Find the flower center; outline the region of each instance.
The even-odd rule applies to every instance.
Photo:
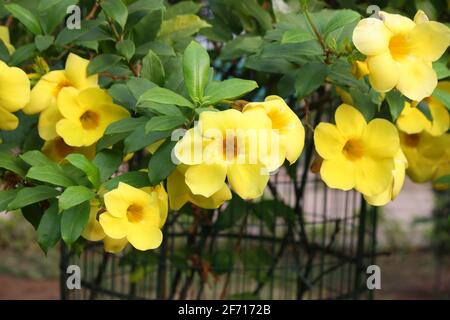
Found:
[[[99,123],[99,117],[97,113],[90,111],[86,111],[80,118],[81,123],[84,129],[89,130],[95,129],[98,127]]]
[[[127,217],[129,222],[134,223],[139,223],[143,218],[143,209],[141,206],[134,204],[133,204],[129,206],[127,210]]]
[[[420,139],[420,135],[418,134],[404,134],[404,142],[408,147],[412,147],[413,148],[418,146]]]
[[[392,56],[394,60],[401,60],[405,58],[409,53],[410,51],[410,47],[406,38],[404,35],[396,35],[391,38],[389,44],[389,49]]]
[[[67,80],[63,80],[65,81],[58,82],[53,90],[53,94],[56,98],[57,97],[59,93],[62,89],[66,87],[70,87],[72,86],[70,82]]]
[[[224,160],[231,160],[236,158],[238,154],[238,140],[236,136],[230,136],[225,139],[223,139],[223,154]]]
[[[346,143],[343,149],[343,153],[348,160],[353,161],[357,160],[363,156],[363,147],[362,143],[358,140],[351,139],[346,142]]]

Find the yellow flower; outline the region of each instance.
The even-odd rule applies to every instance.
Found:
[[[62,138],[58,137],[56,139],[45,142],[42,148],[42,152],[50,159],[55,162],[60,163],[65,161],[65,157],[73,153],[77,153],[85,155],[89,159],[93,159],[96,154],[96,146],[94,145],[86,147],[73,147],[66,144]]]
[[[103,135],[108,125],[119,120],[130,116],[129,112],[124,108],[113,103],[112,99],[104,90],[97,88],[91,88],[80,91],[73,88],[64,88],[59,94],[57,102],[58,108],[63,118],[56,124],[56,133],[61,136],[68,145],[78,147],[91,145],[98,141]]]
[[[383,192],[377,195],[373,196],[363,196],[369,204],[376,206],[383,206],[395,199],[402,189],[405,178],[405,170],[408,164],[406,158],[401,149],[399,149],[395,158],[393,173],[393,180],[391,185]]]
[[[366,61],[355,61],[352,66],[352,73],[355,78],[360,79],[369,74],[369,70]]]
[[[404,132],[410,134],[420,133],[424,130],[434,136],[439,136],[448,131],[450,123],[450,116],[448,111],[442,102],[432,96],[423,100],[427,104],[431,114],[432,120],[431,122],[417,107],[417,103],[411,103],[405,102],[404,108],[398,118],[396,123],[399,129]],[[438,88],[441,88],[450,92],[450,82],[442,82],[438,84]]]
[[[154,249],[160,246],[163,237],[160,229],[161,221],[161,217],[160,208],[157,199],[146,192],[123,183],[119,183],[118,188],[105,194],[104,199],[107,212],[100,214],[99,221],[106,235],[113,239],[119,240],[126,237],[128,241],[134,247],[139,250],[145,250]]]
[[[446,134],[437,137],[430,135],[427,131],[423,131],[415,134],[409,134],[402,132],[400,134],[401,147],[408,161],[407,175],[416,183],[421,183],[432,180],[436,177],[437,169],[444,158],[450,146],[450,134]]]
[[[394,159],[399,149],[399,138],[397,128],[385,119],[375,119],[367,123],[361,113],[351,105],[341,104],[335,114],[336,125],[321,122],[314,130],[314,139],[317,152],[324,159],[320,171],[322,178],[329,187],[345,190],[349,190],[353,188],[367,196],[375,196],[385,191],[392,182],[392,171],[394,167]]]
[[[13,130],[17,128],[19,121],[17,117],[13,113],[23,108],[28,102],[30,98],[30,82],[25,72],[18,68],[14,67],[10,67],[0,60],[0,130]]]
[[[27,114],[36,114],[48,108],[53,105],[62,89],[67,87],[82,90],[88,88],[97,87],[98,75],[87,76],[87,68],[89,61],[71,53],[68,57],[66,63],[65,70],[52,71],[43,76],[34,87],[31,92],[31,99],[23,111]]]
[[[98,220],[97,216],[100,210],[99,205],[97,201],[91,201],[91,206],[89,220],[82,233],[82,237],[90,241],[99,241],[103,240],[104,246],[104,251],[112,253],[118,253],[122,251],[128,243],[127,237],[120,239],[114,239],[109,237],[104,233],[103,229]]]
[[[140,189],[151,195],[156,201],[159,207],[160,215],[160,222],[159,226],[161,229],[164,225],[167,219],[168,213],[168,195],[163,186],[162,183],[158,185],[153,187],[147,187]]]
[[[11,55],[15,50],[15,48],[11,45],[10,40],[9,30],[8,27],[4,26],[0,26],[0,40],[3,41],[4,44],[8,50]]]
[[[297,161],[300,156],[304,146],[305,136],[305,130],[300,120],[283,99],[277,96],[269,96],[262,102],[248,103],[243,110],[244,113],[255,108],[260,108],[266,112],[272,123],[272,130],[277,130],[279,134],[280,144],[280,157],[281,163],[276,164],[272,171],[278,169],[286,159],[292,164]]]
[[[262,151],[264,159],[260,158],[261,153],[257,150],[259,146],[258,133],[271,131],[272,123],[264,110],[256,108],[243,113],[233,109],[218,112],[206,111],[201,113],[197,127],[190,129],[180,141],[175,145],[175,156],[180,162],[189,166],[185,173],[185,181],[194,195],[199,195],[208,198],[222,189],[226,178],[234,191],[243,199],[252,199],[260,197],[263,193],[269,178],[268,171],[264,162],[267,161],[265,150]]]
[[[353,34],[353,41],[357,49],[367,56],[367,64],[369,72],[369,80],[374,89],[380,92],[387,92],[395,87],[403,94],[412,100],[419,101],[426,97],[431,96],[437,84],[437,76],[431,63],[439,59],[446,50],[450,43],[450,30],[446,25],[429,20],[423,12],[419,11],[413,21],[406,17],[396,14],[391,14],[384,12],[379,13],[382,19],[370,18],[362,19],[355,28]]]
[[[185,173],[189,166],[179,165],[167,179],[167,189],[169,196],[169,201],[171,209],[176,210],[180,210],[188,201],[199,207],[207,209],[215,209],[221,206],[226,201],[232,199],[232,194],[224,181],[220,189],[209,197],[205,197],[200,195],[194,195],[186,184],[185,181]]]

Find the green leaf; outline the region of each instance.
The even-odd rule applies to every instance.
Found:
[[[46,157],[41,151],[35,150],[31,150],[19,156],[25,162],[31,166],[40,166],[51,165],[55,165],[55,163]]]
[[[328,69],[326,65],[322,63],[318,62],[308,62],[299,70],[297,74],[296,85],[296,91],[298,98],[302,98],[310,94],[324,84],[326,78],[328,74]]]
[[[128,39],[121,41],[116,44],[116,48],[119,53],[128,61],[130,61],[134,55],[136,50],[136,48],[134,42]]]
[[[59,165],[53,164],[54,165],[39,166],[30,168],[26,176],[28,178],[40,181],[45,182],[58,186],[68,187],[77,184],[70,177],[66,175],[64,171]]]
[[[151,111],[153,113],[159,114],[160,115],[175,116],[179,116],[184,117],[182,112],[181,112],[180,108],[174,105],[161,104],[152,102],[144,102],[137,106],[139,108]]]
[[[146,172],[138,171],[134,171],[132,172],[127,172],[104,183],[102,186],[108,190],[111,190],[116,189],[120,182],[122,182],[132,186],[136,188],[141,188],[150,186],[148,174]]]
[[[12,65],[16,66],[21,64],[25,61],[29,59],[34,55],[36,48],[34,43],[31,43],[20,47],[15,50],[10,59],[9,64]]]
[[[122,59],[122,57],[114,54],[101,54],[97,56],[92,60],[90,62],[87,69],[88,75],[90,75],[98,73],[103,72],[117,65]]]
[[[150,49],[148,53],[144,58],[142,64],[142,68],[141,75],[142,77],[151,81],[160,86],[164,84],[165,76],[165,71],[162,63],[159,57]]]
[[[56,201],[51,204],[51,205],[44,213],[39,223],[37,230],[38,239],[38,243],[42,250],[47,254],[48,250],[56,245],[60,238],[61,234],[60,230],[61,222],[61,217],[58,212],[58,206]]]
[[[9,203],[15,199],[20,189],[12,189],[10,190],[1,190],[0,193],[0,212],[7,210],[8,206]]]
[[[220,58],[225,60],[229,60],[238,58],[244,55],[255,53],[260,50],[263,43],[263,39],[259,36],[250,36],[246,35],[244,36],[239,36],[234,39],[230,41],[223,47],[221,51]]]
[[[98,28],[101,23],[101,20],[82,20],[81,23],[81,29],[74,29],[74,30],[66,28],[61,31],[57,36],[55,41],[55,45],[59,46],[63,46],[74,42],[88,35]]]
[[[152,132],[148,134],[145,133],[145,124],[139,127],[125,139],[124,144],[124,152],[126,153],[135,152],[144,148],[162,139],[164,139],[171,135],[171,131],[158,131]]]
[[[37,49],[41,52],[45,51],[47,49],[52,45],[54,41],[54,37],[52,36],[47,36],[37,35],[35,39],[35,45]]]
[[[181,38],[181,39],[186,38],[193,35],[203,28],[210,27],[210,25],[198,16],[193,14],[187,14],[183,15],[178,15],[173,18],[168,20],[162,21],[161,27],[158,33],[158,38],[166,40]]]
[[[171,130],[175,128],[179,127],[184,124],[186,120],[184,117],[180,116],[173,116],[164,115],[160,116],[156,116],[151,118],[147,123],[145,129],[146,134],[156,131],[164,131]]]
[[[195,14],[199,11],[203,4],[199,4],[192,1],[183,1],[169,6],[168,7],[164,15],[164,19],[166,20],[171,19],[179,15],[191,14]]]
[[[200,102],[204,95],[204,91],[209,81],[210,67],[210,59],[207,51],[199,43],[192,41],[186,49],[183,55],[183,73],[186,87],[187,87],[189,94],[193,101]]]
[[[22,5],[15,4],[11,3],[13,4],[6,4],[4,7],[16,18],[31,32],[36,35],[38,35],[42,34],[42,31],[38,20],[35,15],[27,9],[21,6]]]
[[[84,156],[85,155],[79,154],[69,154],[65,159],[71,163],[71,164],[85,173],[88,179],[96,189],[100,186],[100,173],[98,168],[92,164],[93,163]]]
[[[350,10],[337,10],[339,11],[335,11],[335,13],[328,23],[325,28],[322,32],[324,37],[326,37],[332,32],[344,26],[352,23],[358,21],[356,20],[360,19],[360,14],[354,11]]]
[[[113,150],[105,149],[98,153],[93,161],[93,162],[99,169],[101,182],[103,182],[110,178],[117,170],[122,163],[122,154]]]
[[[66,210],[73,207],[78,205],[86,201],[88,201],[95,197],[95,193],[91,190],[83,186],[73,186],[67,188],[61,195],[59,199],[59,210],[61,211]]]
[[[21,208],[21,212],[24,218],[32,225],[36,231],[38,227],[41,219],[44,213],[42,207],[37,203],[35,203]]]
[[[205,94],[205,102],[202,104],[211,104],[213,105],[218,102],[229,99],[231,100],[239,97],[259,87],[255,81],[239,79],[229,79],[221,82],[212,82],[207,86]]]
[[[433,121],[433,116],[432,116],[430,108],[428,102],[427,102],[424,100],[417,104],[416,108],[420,110],[425,116],[429,121]]]
[[[450,184],[450,175],[448,175],[440,177],[433,181],[434,184]]]
[[[14,210],[36,203],[52,198],[54,198],[60,193],[52,187],[42,185],[40,186],[32,187],[28,188],[24,188],[19,191],[16,197],[8,206],[8,210]]]
[[[433,63],[433,68],[436,72],[438,79],[439,80],[444,79],[450,77],[450,70],[447,65],[448,57],[447,55],[444,55],[442,58],[437,61]]]
[[[110,17],[120,25],[122,29],[123,30],[127,21],[128,15],[128,9],[125,5],[122,0],[106,0],[102,2],[101,3],[101,7],[108,17]]]
[[[158,185],[162,181],[168,177],[176,167],[176,165],[172,159],[172,151],[177,141],[166,141],[163,145],[159,147],[157,151],[154,153],[149,162],[148,169],[149,169],[148,174],[149,180],[151,185]]]
[[[130,132],[134,131],[137,127],[146,123],[147,123],[148,119],[147,117],[141,117],[137,118],[128,118],[122,119],[113,123],[108,126],[105,132],[105,134],[110,134],[123,133]]]
[[[22,177],[24,177],[25,176],[27,171],[27,167],[25,163],[19,158],[14,156],[11,153],[7,152],[0,152],[0,167],[15,173]]]
[[[299,29],[291,29],[293,30],[289,30],[284,33],[281,42],[282,44],[295,43],[300,43],[316,39],[315,35],[312,34]]]
[[[386,99],[388,103],[390,112],[392,117],[392,120],[395,121],[398,117],[402,111],[404,107],[405,100],[404,98],[399,91],[395,90],[391,90],[390,92],[386,93]]]
[[[446,106],[446,107],[450,112],[450,92],[440,88],[436,88],[433,93],[432,96],[437,99]]]
[[[75,5],[79,0],[41,0],[38,7],[39,19],[41,23],[43,30],[47,34],[51,34],[56,28],[59,25],[63,22],[64,18],[67,14],[67,10],[71,5]]]
[[[139,99],[139,103],[143,101],[147,101],[165,104],[171,104],[185,107],[194,108],[193,104],[188,100],[182,96],[168,89],[159,87],[155,87],[146,91]]]
[[[83,203],[62,212],[61,225],[61,236],[65,243],[69,245],[74,243],[80,236],[88,221],[90,212],[90,203],[91,202],[87,201]]]

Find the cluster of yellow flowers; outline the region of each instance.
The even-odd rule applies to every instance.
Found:
[[[305,130],[299,119],[283,99],[277,96],[268,96],[264,102],[246,104],[242,111],[232,109],[224,111],[205,111],[201,113],[197,125],[188,131],[175,147],[174,152],[176,159],[180,163],[175,171],[168,179],[168,189],[171,206],[174,210],[178,210],[188,201],[204,208],[217,208],[225,201],[231,199],[231,193],[225,181],[227,180],[232,190],[244,199],[255,199],[262,195],[269,179],[269,174],[279,168],[286,159],[292,164],[299,158],[304,146]]]

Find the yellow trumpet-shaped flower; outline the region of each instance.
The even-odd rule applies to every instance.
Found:
[[[64,162],[66,157],[70,154],[75,153],[83,154],[89,159],[93,159],[96,154],[96,149],[95,145],[90,146],[86,147],[75,147],[67,145],[61,137],[57,137],[56,139],[45,142],[42,148],[42,152],[50,159],[55,162],[59,163]]]
[[[269,96],[262,102],[249,103],[244,107],[243,112],[244,112],[258,108],[262,108],[271,120],[272,126],[272,130],[278,131],[280,142],[280,156],[278,157],[282,162],[275,164],[275,170],[281,166],[286,158],[291,164],[297,161],[300,156],[304,146],[305,136],[305,130],[300,120],[283,99],[277,96]]]
[[[435,97],[430,97],[423,100],[428,106],[432,118],[431,122],[417,106],[417,103],[411,103],[405,102],[405,106],[398,118],[396,124],[400,130],[408,134],[412,134],[419,133],[425,130],[433,136],[439,136],[448,131],[450,124],[450,116],[448,111],[444,104]],[[450,82],[440,82],[437,87],[450,92]]]
[[[15,51],[15,49],[10,42],[10,36],[8,27],[4,26],[0,26],[0,40],[4,42],[3,43],[11,55],[14,51]]]
[[[118,188],[105,194],[104,199],[107,212],[101,214],[99,218],[99,222],[107,236],[113,239],[119,240],[126,237],[129,243],[137,249],[142,251],[152,249],[159,247],[162,241],[162,233],[160,229],[161,223],[161,218],[160,207],[157,199],[146,192],[123,183],[119,183]]]
[[[345,190],[349,190],[353,188],[367,196],[376,196],[383,192],[392,184],[394,164],[394,159],[399,151],[399,138],[397,130],[389,121],[382,119],[375,119],[367,123],[361,113],[355,108],[349,105],[344,104],[339,106],[335,114],[336,125],[328,123],[320,123],[314,130],[314,140],[317,152],[324,159],[320,171],[321,177],[329,187]]]
[[[405,171],[407,167],[408,163],[406,158],[401,149],[399,149],[395,158],[394,168],[392,173],[393,175],[393,180],[391,185],[383,192],[377,195],[373,196],[364,196],[365,200],[370,204],[376,206],[383,206],[395,199],[400,192],[403,186],[405,178]]]
[[[63,138],[66,144],[77,147],[92,145],[102,137],[108,125],[116,121],[130,116],[129,112],[124,108],[113,103],[112,99],[104,90],[97,88],[91,88],[80,91],[73,88],[64,88],[61,92],[58,97],[57,103],[59,111],[63,118],[56,123],[56,133]]]
[[[355,28],[353,34],[353,41],[357,49],[367,56],[367,64],[369,72],[369,80],[374,89],[380,92],[387,92],[395,87],[408,98],[419,102],[426,97],[431,96],[437,84],[437,76],[431,63],[439,59],[450,44],[450,30],[446,25],[433,21],[429,21],[424,12],[420,11],[416,15],[414,21],[406,17],[396,14],[391,14],[384,12],[379,13],[381,19],[371,18],[362,19]]]
[[[215,209],[221,206],[226,201],[231,199],[232,195],[225,181],[220,189],[209,197],[193,194],[185,182],[185,173],[189,166],[179,165],[167,179],[167,189],[169,197],[170,208],[174,210],[180,210],[188,201],[199,207],[207,209]]]
[[[48,108],[53,105],[62,89],[67,87],[81,90],[98,86],[98,75],[87,76],[87,68],[89,61],[71,53],[68,57],[66,63],[65,70],[52,71],[43,76],[34,87],[31,92],[31,98],[29,102],[25,107],[23,111],[27,114],[36,114]]]
[[[272,123],[266,112],[259,107],[244,113],[233,109],[218,112],[206,111],[201,113],[197,127],[190,129],[182,139],[175,145],[175,156],[183,164],[189,165],[185,173],[185,181],[194,195],[199,195],[208,198],[222,189],[226,178],[234,191],[243,199],[253,199],[261,196],[269,179],[268,171],[266,165],[269,160],[267,156],[267,148],[260,143],[259,135],[266,135],[265,142],[270,141],[269,133],[271,132]]]
[[[13,113],[23,108],[28,102],[30,98],[30,82],[25,72],[18,68],[14,67],[10,67],[0,60],[0,130],[13,130],[17,128],[19,121],[17,117]]]
[[[445,134],[437,137],[430,135],[426,130],[415,134],[409,134],[401,132],[400,136],[401,146],[404,153],[408,161],[407,175],[416,183],[423,183],[435,179],[441,173],[439,173],[444,167],[440,165],[445,164],[445,160],[449,153],[450,143],[450,134]]]
[[[352,66],[352,73],[355,78],[360,79],[369,74],[369,70],[366,61],[358,61],[358,60],[354,62]]]
[[[121,239],[114,239],[109,237],[104,233],[103,229],[98,220],[98,215],[100,211],[99,205],[97,201],[91,201],[91,206],[89,218],[88,222],[84,229],[82,233],[82,237],[90,241],[99,241],[103,240],[104,246],[104,251],[112,253],[119,253],[127,246],[128,242],[127,238],[125,237]]]

